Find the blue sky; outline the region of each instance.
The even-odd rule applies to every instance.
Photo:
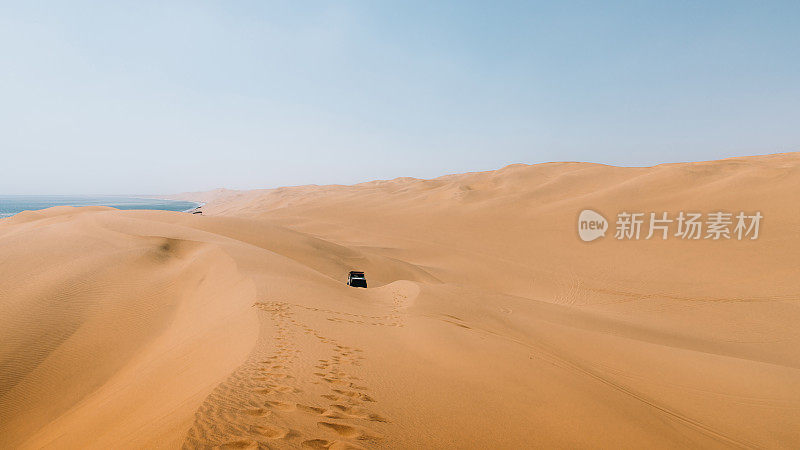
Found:
[[[252,188],[313,183],[348,183],[401,176],[432,177],[447,173],[495,169],[511,163],[577,160],[622,165],[641,165],[800,150],[800,2],[709,1],[551,2],[283,2],[251,1],[21,2],[0,2],[0,152],[3,165],[0,194],[166,193],[222,187]]]

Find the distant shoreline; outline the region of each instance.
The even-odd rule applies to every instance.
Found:
[[[188,212],[202,207],[205,203],[185,200],[175,200],[149,197],[102,195],[73,196],[67,195],[0,195],[0,219],[10,217],[24,211],[36,211],[58,206],[72,206],[76,207],[89,206],[105,206],[123,210],[157,210],[181,212]]]

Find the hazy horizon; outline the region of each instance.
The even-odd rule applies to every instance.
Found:
[[[0,5],[0,50],[8,63],[0,73],[0,141],[5,163],[0,195],[155,195],[220,188],[249,189],[308,184],[349,184],[404,176],[430,178],[446,174],[497,169],[515,163],[582,161],[624,166],[640,166],[796,151],[800,150],[799,113],[800,34],[794,25],[800,9],[796,2],[711,2],[644,5],[638,2],[533,4],[512,2],[487,6],[476,2],[381,4],[358,2],[327,4],[263,3],[51,2]]]
[[[610,164],[593,161],[577,161],[573,160],[545,161],[532,163],[516,162],[509,163],[499,167],[471,170],[467,170],[460,172],[445,172],[422,177],[416,177],[404,175],[400,175],[390,178],[372,178],[343,183],[318,183],[312,182],[301,184],[290,184],[237,188],[225,186],[216,186],[205,189],[176,191],[172,192],[136,192],[108,193],[89,192],[73,194],[69,193],[36,193],[32,194],[24,193],[0,194],[1,197],[109,197],[166,199],[172,195],[195,192],[205,192],[217,190],[262,190],[289,187],[339,185],[346,186],[355,185],[372,181],[387,181],[398,178],[434,179],[445,176],[498,170],[516,164],[522,164],[529,165],[564,162],[574,162],[609,165],[618,167],[641,168],[651,167],[664,164],[672,164],[693,162],[716,161],[714,160],[701,160],[672,161],[666,161],[649,165],[626,165]],[[717,159],[724,159],[775,155],[785,153],[800,153],[800,152],[779,152],[776,153],[736,155],[721,157]]]

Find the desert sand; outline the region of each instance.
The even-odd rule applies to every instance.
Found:
[[[172,212],[60,207],[0,219],[0,448],[187,448],[225,446],[240,448],[573,448],[800,447],[800,206],[800,154],[781,154],[632,169],[574,162],[510,166],[494,171],[444,176],[429,180],[406,178],[347,186],[306,186],[254,191],[220,190],[176,196],[206,202],[203,216]],[[587,244],[578,238],[576,219],[585,207],[603,213],[613,225],[616,212],[759,211],[764,217],[758,240],[616,240],[612,234]],[[345,286],[348,270],[365,270],[369,289]]]

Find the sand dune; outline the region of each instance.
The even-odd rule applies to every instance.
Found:
[[[348,186],[305,186],[255,191],[216,191],[175,196],[205,202],[203,216],[166,212],[62,207],[0,219],[0,448],[105,448],[178,447],[297,448],[754,447],[795,447],[800,445],[800,275],[800,210],[794,201],[800,191],[800,153],[717,161],[629,168],[582,163],[515,165],[496,171],[444,176],[430,181],[407,178]],[[613,221],[618,212],[759,211],[765,217],[757,240],[614,239],[613,232],[589,244],[578,239],[576,217],[587,207]],[[352,269],[365,270],[371,289],[348,288],[343,280]]]

